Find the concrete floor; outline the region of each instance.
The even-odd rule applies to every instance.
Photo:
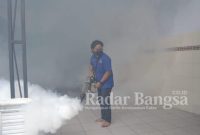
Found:
[[[112,110],[112,119],[113,121],[111,126],[107,128],[102,128],[94,122],[100,115],[99,110],[91,110],[85,109],[76,116],[76,117],[69,121],[59,129],[56,135],[200,135],[200,115],[198,115],[176,109],[166,110],[161,109],[155,110]]]

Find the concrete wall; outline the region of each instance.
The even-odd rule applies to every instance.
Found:
[[[188,106],[178,106],[178,108],[183,109],[183,110],[200,114],[200,50],[187,50],[177,51],[173,50],[175,51],[169,51],[162,54],[162,57],[171,57],[171,64],[168,63],[168,70],[166,70],[165,75],[165,82],[162,88],[161,95],[167,95],[172,94],[172,91],[185,91],[183,90],[189,91],[187,95],[189,104]],[[169,47],[178,47],[185,46],[200,45],[200,33],[196,32],[198,33],[190,33],[183,35],[175,36],[171,38],[162,39],[159,44],[164,48]]]
[[[182,92],[187,91],[187,94],[189,105],[185,106],[174,106],[183,110],[195,113],[200,114],[200,50],[187,50],[177,51],[174,49],[170,50],[166,50],[166,48],[171,48],[198,45],[200,44],[200,33],[188,33],[184,35],[179,35],[166,38],[153,43],[149,45],[148,49],[146,44],[145,48],[141,52],[137,52],[138,54],[126,63],[123,64],[119,63],[118,66],[115,62],[116,61],[114,56],[114,66],[115,76],[115,85],[114,90],[116,94],[121,95],[132,95],[133,97],[134,92],[142,92],[146,95],[157,96],[165,96],[172,95],[176,92]]]

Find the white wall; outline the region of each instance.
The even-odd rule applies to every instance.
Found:
[[[188,33],[184,35],[179,35],[162,39],[156,42],[149,43],[149,48],[138,49],[137,55],[132,55],[132,61],[124,62],[122,65],[122,62],[117,63],[118,59],[115,60],[115,57],[113,57],[113,61],[115,84],[114,90],[115,94],[120,95],[126,95],[133,96],[135,92],[142,92],[146,95],[157,96],[165,96],[172,95],[172,91],[188,91],[188,94],[187,94],[189,105],[185,106],[174,106],[183,110],[195,113],[200,114],[200,54],[200,50],[173,51],[163,51],[163,49],[174,47],[188,46],[192,45],[196,45],[200,44],[200,32],[198,33]],[[122,57],[124,57],[127,55],[125,51]],[[131,53],[128,50],[127,53]],[[130,58],[130,56],[125,58]]]
[[[167,52],[164,54],[168,57],[172,57],[171,63],[168,67],[168,69],[165,73],[165,82],[162,89],[161,94],[164,95],[171,94],[171,91],[177,90],[178,91],[187,90],[188,92],[187,96],[188,98],[189,105],[187,106],[178,106],[178,108],[183,109],[183,110],[200,114],[200,62],[200,50],[188,50],[186,51],[181,51]],[[200,45],[200,33],[188,33],[188,34],[176,36],[171,38],[161,40],[160,44],[164,47],[179,47],[183,46]]]

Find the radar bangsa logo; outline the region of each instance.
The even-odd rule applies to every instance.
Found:
[[[86,96],[86,105],[95,105],[106,104],[118,106],[127,106],[129,102],[130,103],[135,106],[140,107],[151,107],[162,106],[164,110],[165,109],[170,109],[174,107],[172,106],[184,105],[188,105],[188,99],[187,95],[179,94],[181,95],[175,94],[177,95],[159,96],[155,96],[145,95],[144,93],[140,92],[135,92],[134,91],[133,96],[117,96],[112,93],[114,92],[111,92],[110,96],[105,97],[99,96],[94,95],[96,94],[91,93],[87,93]]]
[[[188,105],[188,97],[185,95],[176,95],[160,96],[148,96],[143,94],[145,93],[139,92],[134,92],[134,104],[138,106],[162,106],[164,110],[165,109],[172,109],[174,105],[175,106],[181,105],[183,106]]]

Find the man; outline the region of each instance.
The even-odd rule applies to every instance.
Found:
[[[110,126],[111,122],[111,114],[110,97],[110,93],[114,84],[113,79],[113,75],[111,63],[111,60],[109,56],[103,52],[103,42],[96,40],[92,42],[91,47],[92,57],[91,55],[89,70],[90,77],[93,76],[95,77],[96,83],[96,87],[98,91],[99,103],[100,103],[101,111],[101,118],[96,120],[97,123],[101,124],[102,127],[106,127]]]

